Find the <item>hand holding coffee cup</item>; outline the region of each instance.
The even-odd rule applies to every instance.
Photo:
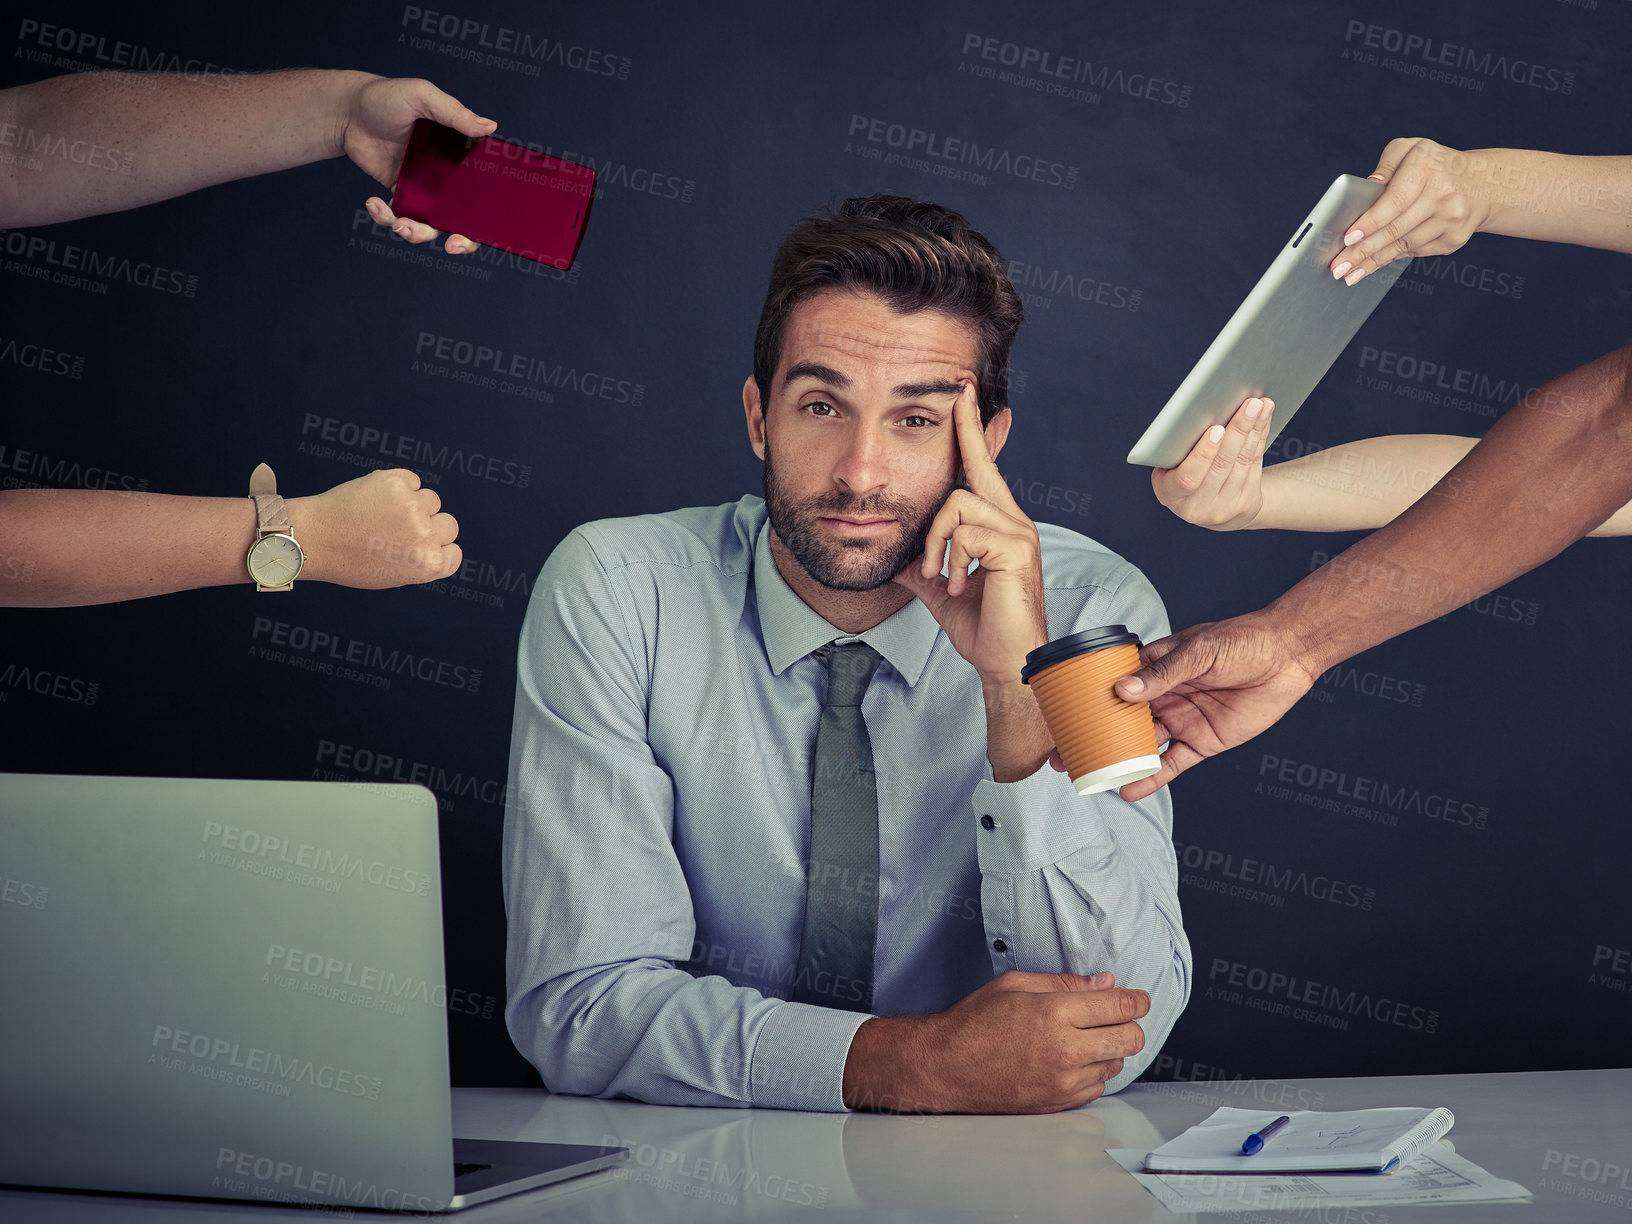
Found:
[[[1028,654],[1020,678],[1031,686],[1076,792],[1085,796],[1116,788],[1159,773],[1160,764],[1153,719],[1148,704],[1124,702],[1112,689],[1117,680],[1140,670],[1140,639],[1123,625],[1109,625],[1079,632],[1048,643]]]

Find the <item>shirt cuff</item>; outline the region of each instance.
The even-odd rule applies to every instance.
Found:
[[[1108,853],[1116,847],[1107,827],[1103,805],[1106,795],[1079,796],[1067,776],[1045,762],[1031,776],[1009,784],[983,780],[976,784],[972,800],[977,826],[977,861],[982,873],[1027,873],[1052,864],[1101,839]],[[1119,802],[1114,793],[1107,793],[1110,800]]]
[[[843,1072],[854,1034],[872,1015],[786,1001],[772,1011],[762,1028],[751,1059],[750,1084],[753,1105],[759,1107],[836,1112],[845,1111],[842,1096]]]

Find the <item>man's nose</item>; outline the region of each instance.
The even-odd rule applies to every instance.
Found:
[[[864,496],[887,486],[890,474],[887,448],[878,428],[859,424],[847,434],[843,451],[839,456],[833,473],[835,480],[855,496]]]

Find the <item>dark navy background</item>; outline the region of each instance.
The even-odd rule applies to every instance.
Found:
[[[1369,173],[1390,137],[1421,134],[1458,148],[1503,145],[1598,155],[1632,150],[1624,65],[1632,14],[1626,2],[1133,4],[816,3],[784,16],[764,6],[534,5],[456,0],[446,37],[413,5],[287,5],[203,16],[62,4],[28,6],[0,34],[6,85],[106,64],[40,44],[44,23],[240,71],[316,65],[430,78],[519,138],[598,166],[602,193],[571,277],[489,251],[459,261],[370,226],[361,202],[379,189],[345,160],[222,186],[144,209],[0,238],[3,336],[71,353],[77,377],[0,363],[0,475],[17,484],[19,449],[64,462],[58,484],[95,465],[156,491],[239,497],[256,462],[270,462],[286,495],[313,493],[393,461],[376,439],[389,432],[460,520],[467,571],[434,588],[365,593],[312,583],[268,599],[240,586],[104,607],[0,614],[0,665],[68,678],[80,700],[0,685],[0,770],[387,781],[417,765],[441,800],[449,984],[481,998],[502,999],[504,930],[498,864],[517,634],[531,578],[557,540],[582,520],[731,500],[761,484],[741,423],[740,392],[774,242],[798,216],[848,195],[889,189],[958,207],[1011,259],[1028,314],[1014,356],[1014,432],[1001,466],[1027,513],[1094,535],[1144,568],[1179,627],[1259,607],[1353,537],[1204,532],[1164,512],[1124,453],[1322,190],[1339,172]],[[1590,540],[1494,596],[1350,661],[1271,730],[1173,787],[1196,992],[1151,1074],[1157,1078],[1272,1077],[1582,1067],[1625,1063],[1632,908],[1618,732],[1626,726],[1628,545]],[[1388,432],[1481,433],[1514,395],[1631,339],[1632,258],[1483,235],[1404,277],[1288,430],[1278,455]],[[451,1019],[456,1083],[518,1083],[524,1071],[495,1008]],[[286,641],[332,640],[443,663],[441,680],[385,673],[390,687],[323,674],[327,652],[271,646]],[[1044,181],[925,156],[887,163],[911,128],[997,150]],[[448,359],[463,343],[544,361],[551,399],[510,394],[489,371]],[[66,244],[180,274],[144,287],[134,269],[98,277],[106,291],[53,281]],[[1087,62],[1072,97],[1000,77],[1026,48]],[[489,61],[481,25],[524,33],[543,54]],[[1474,64],[1432,79],[1426,40],[1468,48]],[[1481,393],[1456,406],[1423,363],[1458,372]]]

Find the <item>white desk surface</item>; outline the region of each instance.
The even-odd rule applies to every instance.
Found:
[[[1077,1224],[1186,1220],[1255,1224],[1383,1224],[1632,1220],[1632,1069],[1318,1080],[1140,1085],[1071,1113],[1023,1117],[912,1117],[679,1108],[558,1096],[528,1089],[455,1089],[454,1132],[465,1137],[612,1144],[632,1148],[629,1166],[451,1215],[462,1224],[518,1224],[522,1221],[670,1222],[731,1220],[1068,1221]],[[1449,1106],[1458,1118],[1450,1137],[1459,1152],[1496,1175],[1530,1188],[1530,1203],[1174,1216],[1110,1160],[1103,1148],[1153,1148],[1226,1103],[1246,1108],[1348,1109],[1390,1105]],[[294,1220],[314,1224],[336,1217],[389,1222],[393,1213],[290,1209],[263,1205],[12,1190],[0,1191],[0,1220],[155,1224]]]

